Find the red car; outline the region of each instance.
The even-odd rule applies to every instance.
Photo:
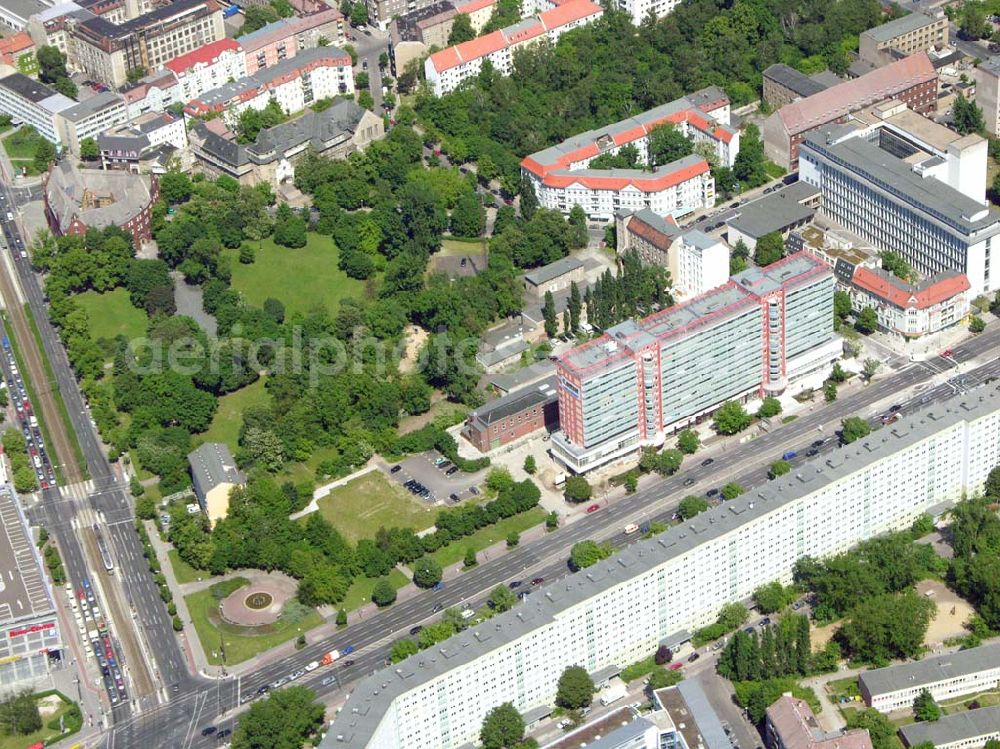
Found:
[[[535,577],[531,582],[531,586],[535,586],[539,585],[544,582],[544,579],[540,577]]]
[[[947,358],[952,357],[953,353],[952,349],[947,349],[940,353],[940,357]]]
[[[586,509],[586,512],[589,514],[598,511],[601,507],[597,504],[593,504]]]
[[[673,663],[669,665],[669,670],[678,670],[682,668],[684,664],[680,661],[678,661]]]

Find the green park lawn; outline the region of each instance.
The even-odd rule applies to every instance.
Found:
[[[484,240],[477,240],[469,241],[452,238],[442,238],[442,247],[438,255],[445,256],[458,255],[479,254],[485,251],[485,244]]]
[[[338,607],[350,611],[360,608],[371,600],[371,592],[377,580],[360,576],[355,578],[348,590],[346,597]],[[389,575],[389,580],[397,590],[407,585],[410,581],[399,569],[393,569]]]
[[[540,507],[535,507],[528,511],[512,517],[503,519],[496,523],[481,529],[470,535],[452,542],[431,554],[443,567],[457,563],[463,560],[468,549],[473,548],[478,552],[490,546],[499,541],[506,541],[507,536],[512,532],[522,533],[531,528],[544,522],[547,513]]]
[[[20,159],[32,161],[35,155],[36,148],[38,143],[42,138],[33,128],[22,127],[18,130],[3,138],[4,149],[12,159]]]
[[[235,578],[186,596],[185,601],[207,660],[212,665],[230,665],[242,662],[295,638],[322,623],[324,619],[313,609],[307,609],[293,599],[286,604],[285,612],[291,609],[298,611],[295,615],[286,617],[284,613],[275,625],[258,628],[250,635],[250,630],[230,625],[220,620],[217,613],[219,601],[227,595],[248,582],[243,578]],[[224,643],[225,661],[222,657],[220,642]],[[219,595],[212,591],[218,589]]]
[[[362,538],[373,538],[379,527],[409,527],[419,531],[433,525],[437,511],[410,497],[403,488],[390,482],[380,471],[373,471],[333,490],[318,502],[319,512],[353,544]]]
[[[179,584],[195,582],[209,578],[211,574],[202,570],[198,570],[180,558],[179,553],[174,549],[169,549],[168,556],[176,579]]]
[[[361,298],[364,288],[364,282],[352,279],[338,269],[339,252],[331,237],[309,232],[307,245],[299,249],[290,249],[277,246],[269,237],[257,247],[255,242],[256,258],[253,264],[238,263],[236,250],[228,253],[232,260],[232,287],[241,293],[246,302],[259,307],[269,297],[278,299],[285,305],[286,315],[295,312],[307,313],[317,305],[323,305],[332,313],[336,312],[341,298]]]
[[[131,340],[145,335],[147,329],[148,319],[146,312],[132,305],[127,291],[121,287],[112,291],[103,293],[88,291],[78,295],[74,298],[88,315],[90,334],[96,340],[101,338],[112,339],[120,334]]]
[[[231,393],[226,394],[218,399],[218,408],[209,429],[201,436],[204,442],[221,442],[227,444],[233,453],[237,451],[240,426],[242,422],[242,415],[247,408],[254,405],[266,405],[269,401],[269,397],[266,391],[264,378],[260,378],[255,382]]]

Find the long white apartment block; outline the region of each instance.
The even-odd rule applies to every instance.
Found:
[[[884,713],[911,708],[916,698],[925,688],[936,701],[946,701],[980,692],[995,690],[1000,682],[1000,644],[992,644],[957,652],[940,655],[918,661],[867,671],[859,675],[859,689],[866,704]]]
[[[382,749],[449,749],[477,739],[483,717],[492,708],[508,700],[522,713],[553,701],[559,676],[568,665],[579,664],[592,673],[610,665],[625,665],[652,653],[660,643],[676,641],[676,633],[712,622],[723,603],[749,598],[756,587],[771,580],[791,581],[794,562],[805,556],[824,557],[844,551],[872,536],[907,527],[931,506],[980,489],[990,469],[1000,461],[1000,392],[982,387],[964,396],[931,405],[823,458],[803,464],[796,471],[632,546],[588,569],[535,590],[517,607],[362,680],[349,696],[322,743],[324,749],[351,747]]]

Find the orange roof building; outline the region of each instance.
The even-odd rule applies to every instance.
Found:
[[[868,729],[854,729],[828,733],[821,729],[812,710],[805,701],[785,694],[767,709],[765,722],[769,745],[777,749],[873,749]]]
[[[13,66],[17,66],[19,58],[24,55],[29,54],[35,51],[35,44],[31,38],[27,33],[22,31],[6,38],[0,39],[0,63]]]
[[[439,96],[454,90],[465,80],[479,74],[484,60],[489,60],[496,72],[502,75],[510,75],[513,67],[513,49],[543,39],[553,42],[565,31],[591,23],[603,15],[603,8],[590,0],[568,0],[555,7],[505,28],[431,54],[425,62],[425,75],[435,94]]]
[[[937,332],[962,321],[969,313],[970,305],[969,294],[971,287],[966,274],[955,271],[948,271],[934,275],[917,283],[910,283],[883,269],[851,265],[844,260],[837,260],[836,275],[851,297],[853,306],[857,311],[869,307],[876,310],[880,328],[899,336],[910,339]]]

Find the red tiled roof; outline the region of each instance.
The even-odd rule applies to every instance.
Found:
[[[0,39],[0,55],[13,55],[29,49],[34,46],[34,42],[26,32],[19,32],[7,38]]]
[[[668,250],[676,236],[666,234],[642,220],[639,216],[633,215],[627,224],[626,229],[629,233],[633,234],[645,240],[657,248],[664,251]],[[668,215],[662,220],[673,228],[675,228],[679,231],[679,227],[672,215]]]
[[[232,51],[239,52],[243,50],[239,43],[231,39],[221,39],[174,58],[163,65],[177,74],[181,74],[199,64],[211,64],[217,61],[221,53],[225,51]]]
[[[502,29],[466,42],[438,51],[430,56],[431,63],[439,73],[457,66],[483,57],[512,45],[541,35],[547,31],[590,16],[603,13],[603,9],[589,0],[570,0],[555,8],[544,12],[535,17],[535,23],[521,27],[520,23],[515,30]]]
[[[468,2],[456,4],[455,6],[455,10],[460,13],[471,13],[493,5],[498,1],[496,0],[469,0]]]
[[[834,121],[863,107],[891,98],[904,91],[922,83],[937,79],[933,65],[925,52],[919,52],[889,65],[879,68],[856,79],[842,83],[808,97],[784,106],[777,113],[789,134],[794,135]]]
[[[436,70],[440,72],[470,61],[481,58],[506,47],[507,43],[502,31],[498,30],[477,38],[439,51],[431,55],[430,59]]]
[[[658,192],[679,184],[710,171],[707,161],[703,159],[698,163],[669,172],[660,169],[656,172],[642,172],[638,170],[630,170],[630,175],[616,175],[612,169],[606,176],[590,174],[584,175],[579,172],[572,172],[564,174],[551,174],[546,177],[545,184],[550,187],[564,188],[574,184],[578,184],[589,189],[604,190],[620,190],[631,186],[643,192]]]
[[[593,15],[599,15],[603,13],[602,7],[588,0],[570,0],[550,10],[541,13],[537,16],[547,31],[554,29]]]
[[[930,280],[924,285],[915,286],[899,279],[884,270],[877,271],[864,267],[856,267],[852,280],[854,285],[900,308],[924,309],[952,298],[971,289],[968,279],[964,274],[958,273],[943,274]]]

